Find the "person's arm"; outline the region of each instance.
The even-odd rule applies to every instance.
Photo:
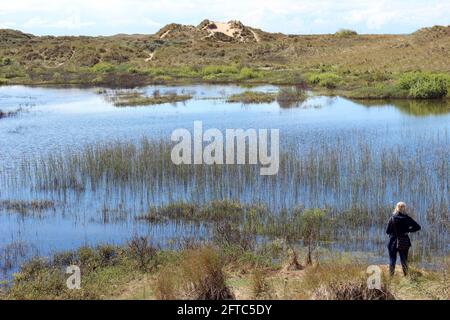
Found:
[[[412,233],[412,232],[416,232],[420,230],[421,230],[421,226],[412,218],[410,216],[409,223],[409,224],[407,232]]]
[[[386,231],[386,234],[390,235],[393,234],[393,230],[392,221],[393,218],[391,217],[389,220]]]

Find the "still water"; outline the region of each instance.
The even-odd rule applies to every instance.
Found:
[[[343,192],[315,192],[313,198],[309,187],[298,188],[282,181],[263,190],[228,190],[231,198],[242,201],[263,203],[273,210],[292,207],[301,204],[307,207],[334,207],[338,210],[348,209],[350,201],[366,201],[372,205],[391,207],[399,200],[407,201],[413,207],[416,219],[430,230],[419,248],[424,251],[432,248],[440,255],[448,254],[449,180],[448,172],[437,172],[432,168],[449,168],[449,155],[450,103],[440,101],[353,101],[339,97],[313,96],[296,105],[280,106],[277,102],[261,104],[226,103],[226,96],[248,90],[276,92],[279,88],[271,86],[247,88],[230,85],[193,85],[175,87],[153,86],[140,89],[149,95],[156,91],[193,95],[193,99],[182,103],[120,108],[115,107],[95,88],[50,88],[15,86],[0,86],[0,111],[19,111],[16,116],[0,119],[0,201],[13,200],[52,200],[55,206],[38,214],[22,214],[0,207],[0,263],[4,277],[8,278],[20,262],[35,254],[46,255],[56,251],[101,243],[122,243],[135,234],[147,234],[163,245],[179,237],[203,237],[208,235],[207,228],[178,224],[158,225],[137,221],[134,217],[145,212],[152,205],[161,205],[170,202],[165,194],[158,193],[145,196],[124,190],[114,192],[102,190],[79,192],[61,192],[36,190],[28,185],[13,186],[8,181],[17,180],[17,169],[23,160],[58,152],[72,152],[94,143],[130,142],[137,143],[144,137],[151,140],[169,140],[173,129],[184,128],[192,131],[194,121],[201,120],[204,128],[280,129],[281,152],[290,152],[293,143],[300,150],[319,149],[317,161],[320,161],[320,147],[339,144],[346,153],[363,144],[372,156],[369,169],[358,171],[359,175],[374,175],[381,166],[376,159],[394,152],[405,169],[411,168],[409,184],[420,183],[421,174],[426,177],[427,185],[414,191],[412,186],[391,192],[393,187],[389,185],[381,196],[369,188],[365,193],[359,192],[351,199]],[[384,255],[384,237],[382,228],[375,228],[369,241],[360,241],[361,235],[349,235],[345,243],[336,243],[334,247],[354,251],[368,251],[379,257]],[[221,198],[212,192],[195,199],[185,188],[173,188],[171,198],[201,202]],[[105,210],[116,212],[113,218],[105,217]],[[432,235],[437,229],[443,238],[435,240]],[[347,175],[352,176],[351,168],[346,166]],[[387,219],[390,212],[381,212]],[[5,259],[14,260],[6,266]],[[434,209],[437,201],[441,209]]]

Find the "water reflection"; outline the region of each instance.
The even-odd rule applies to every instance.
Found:
[[[383,99],[377,100],[368,100],[362,99],[360,100],[352,100],[357,103],[358,103],[367,107],[374,107],[393,106],[403,113],[409,115],[418,116],[441,115],[450,114],[450,99],[417,100],[405,99],[387,100]]]

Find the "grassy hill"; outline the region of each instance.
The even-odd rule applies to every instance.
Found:
[[[421,29],[410,35],[359,35],[348,30],[343,30],[327,35],[287,35],[267,32],[246,26],[238,21],[221,23],[205,20],[197,26],[169,24],[153,35],[119,35],[103,37],[69,36],[36,36],[9,29],[0,30],[0,84],[72,84],[122,86],[132,87],[152,83],[199,82],[230,82],[294,84],[304,80],[312,87],[325,90],[337,90],[349,96],[360,97],[376,96],[380,97],[403,96],[404,92],[390,92],[387,88],[406,73],[415,72],[441,73],[448,76],[450,70],[450,26],[439,26]]]

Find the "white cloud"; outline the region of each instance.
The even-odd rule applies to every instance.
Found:
[[[94,22],[90,21],[91,22],[85,21],[81,21],[80,17],[76,15],[72,15],[62,19],[54,21],[47,20],[39,18],[31,18],[21,25],[21,26],[28,29],[33,28],[49,28],[62,29],[75,30],[80,29],[87,26],[91,26],[95,24]]]
[[[14,28],[16,27],[16,23],[11,21],[2,21],[4,22],[0,22],[0,29],[9,29]]]
[[[39,27],[48,26],[49,22],[40,18],[31,18],[24,23],[23,22],[22,27],[29,28],[34,28]]]
[[[95,23],[91,21],[81,21],[81,19],[79,15],[73,15],[64,19],[56,21],[55,22],[50,24],[50,27],[56,28],[60,28],[73,30],[80,29],[83,27],[90,26],[94,25]]]

